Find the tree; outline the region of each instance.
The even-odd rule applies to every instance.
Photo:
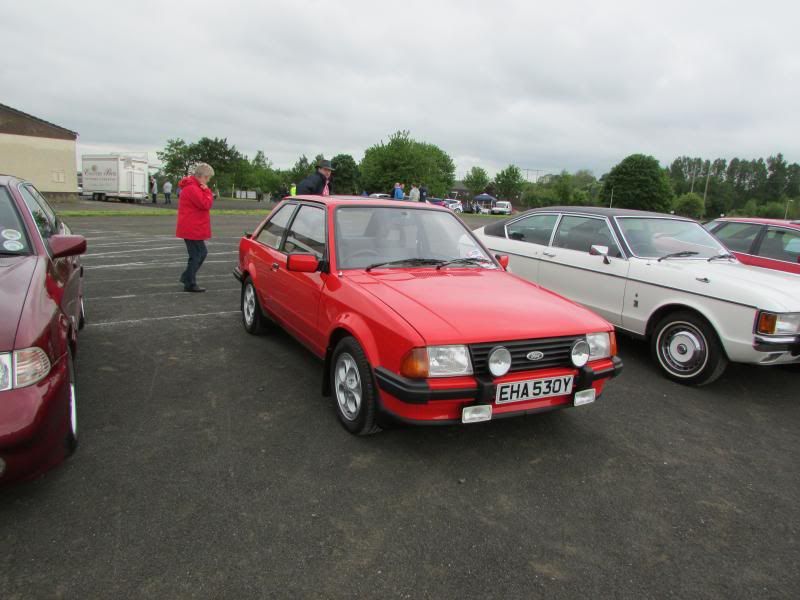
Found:
[[[193,161],[190,147],[182,138],[168,139],[165,149],[156,153],[159,159],[162,163],[162,172],[167,175],[179,178],[188,175]]]
[[[353,157],[348,154],[340,154],[333,157],[331,161],[334,171],[332,177],[332,188],[336,194],[356,194],[360,193],[359,186],[359,173],[358,166]]]
[[[369,192],[390,192],[395,182],[426,184],[431,196],[444,196],[450,189],[454,182],[455,167],[451,157],[437,146],[412,139],[409,131],[398,131],[390,136],[388,142],[381,142],[367,149],[359,167],[361,175],[361,186]]]
[[[490,180],[486,170],[477,166],[473,166],[464,178],[463,182],[473,197],[484,192]]]
[[[289,183],[299,184],[303,179],[314,172],[314,166],[310,163],[305,155],[301,155],[295,163],[293,167],[289,170],[288,175]]]
[[[661,168],[657,160],[651,156],[639,154],[633,154],[624,159],[609,172],[605,178],[601,197],[605,205],[610,205],[613,189],[613,207],[649,210],[660,212],[668,212],[672,206],[673,192],[666,174]]]
[[[705,208],[702,197],[698,194],[689,192],[677,197],[674,203],[674,212],[679,215],[696,219],[700,219],[705,213]]]
[[[524,185],[525,181],[519,168],[512,164],[497,173],[494,180],[497,193],[500,198],[513,201],[518,199]]]

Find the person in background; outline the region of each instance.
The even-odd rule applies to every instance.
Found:
[[[403,200],[404,198],[404,193],[400,183],[396,181],[393,191],[392,197],[395,199]]]
[[[290,194],[291,196],[295,196],[297,193],[297,186],[295,183],[291,183],[290,190]]]
[[[163,191],[165,199],[165,204],[171,204],[171,200],[172,184],[170,180],[166,180],[163,185]]]
[[[409,201],[414,202],[419,202],[420,198],[420,191],[417,186],[416,184],[412,184],[411,190],[409,194]]]
[[[293,195],[315,195],[330,196],[330,182],[331,176],[334,170],[330,161],[322,159],[318,164],[316,172],[302,180]]]
[[[367,191],[365,190],[363,190],[361,194],[362,197],[369,197],[369,195]]]
[[[158,188],[157,182],[155,177],[153,176],[150,181],[151,187],[152,201],[153,205],[157,203]]]
[[[181,200],[178,206],[176,237],[184,239],[189,257],[186,269],[180,278],[186,292],[205,292],[206,290],[197,285],[196,276],[207,255],[206,240],[211,238],[210,211],[214,198],[212,191],[208,186],[208,182],[214,174],[213,168],[205,163],[200,163],[195,168],[193,174],[181,180],[179,184],[181,191]]]
[[[419,201],[422,202],[426,202],[427,200],[428,194],[428,190],[425,184],[424,183],[420,186],[419,191],[420,193],[419,197]]]

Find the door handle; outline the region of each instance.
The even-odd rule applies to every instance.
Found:
[[[548,251],[543,251],[543,255],[549,257],[555,257],[556,255],[555,253],[547,252]]]
[[[276,271],[279,269],[279,265],[277,262],[273,262],[275,263],[272,263],[271,268],[272,271]]]

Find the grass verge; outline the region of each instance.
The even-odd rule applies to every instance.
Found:
[[[140,217],[165,216],[175,216],[178,211],[167,209],[158,209],[148,210],[70,210],[58,211],[58,214],[63,217]],[[259,210],[255,209],[213,209],[209,212],[213,215],[259,215],[264,216],[270,213],[270,209]]]

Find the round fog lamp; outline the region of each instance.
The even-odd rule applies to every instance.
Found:
[[[571,350],[571,359],[573,364],[577,367],[582,367],[588,362],[590,354],[590,347],[587,341],[582,339],[575,342]]]
[[[496,378],[506,374],[509,370],[511,365],[511,353],[504,347],[496,347],[489,353],[488,366],[490,371]]]

